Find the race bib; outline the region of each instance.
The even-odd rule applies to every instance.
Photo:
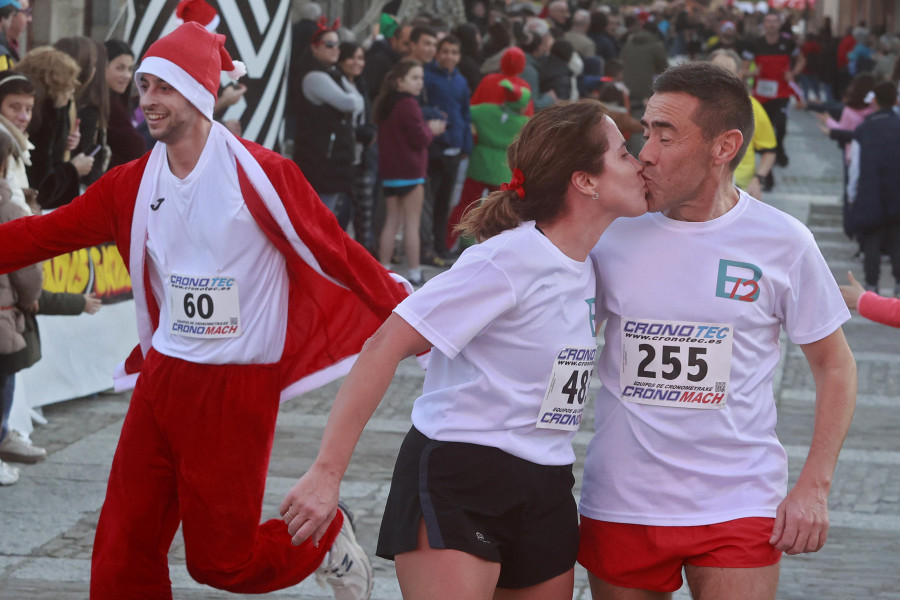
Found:
[[[556,358],[536,425],[539,428],[575,431],[579,428],[582,416],[585,400],[589,397],[589,393],[596,355],[596,347],[566,347],[559,352]]]
[[[768,98],[776,98],[778,94],[778,80],[758,79],[756,85],[756,94],[761,97]]]
[[[185,276],[172,274],[166,281],[168,294],[170,301],[170,332],[174,335],[195,338],[209,339],[237,337],[241,335],[240,308],[236,278],[224,276],[206,277]]]
[[[653,405],[686,408],[717,409],[726,406],[731,367],[733,336],[733,328],[726,324],[634,319],[623,317],[621,326],[622,346],[622,367],[620,377],[622,399],[631,402]]]

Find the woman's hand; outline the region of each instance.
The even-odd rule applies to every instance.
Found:
[[[72,130],[69,134],[67,138],[67,144],[66,148],[71,151],[78,147],[81,138],[80,127],[80,119],[76,119],[75,125]]]
[[[859,298],[866,291],[862,285],[858,282],[850,271],[847,272],[848,278],[850,285],[840,285],[839,287],[843,297],[848,307],[852,310],[857,310]]]
[[[288,531],[292,538],[292,545],[299,545],[309,538],[317,546],[336,515],[339,497],[340,475],[336,475],[315,464],[301,477],[288,493],[279,508],[279,513],[288,527]]]
[[[95,158],[87,156],[83,153],[79,153],[69,161],[75,168],[78,173],[79,177],[83,177],[91,171]]]

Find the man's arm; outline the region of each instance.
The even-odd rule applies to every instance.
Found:
[[[82,248],[114,240],[117,222],[114,205],[116,200],[116,193],[127,194],[130,190],[113,186],[116,175],[112,172],[107,174],[88,188],[85,193],[71,203],[42,216],[29,216],[11,221],[0,226],[0,273],[9,272],[30,264]]]
[[[809,452],[797,482],[779,506],[770,543],[790,555],[818,551],[825,544],[829,526],[827,502],[839,453],[851,422],[856,402],[857,374],[855,362],[841,328],[819,341],[801,346],[812,371],[816,388],[815,421],[814,430]]]

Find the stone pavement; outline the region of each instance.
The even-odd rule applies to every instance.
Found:
[[[897,393],[900,382],[900,333],[855,316],[844,328],[859,364],[859,406],[834,479],[831,501],[832,528],[827,546],[815,555],[784,558],[779,600],[833,599],[900,599],[900,435],[900,400]],[[47,462],[23,468],[20,483],[0,490],[0,600],[87,598],[91,545],[113,453],[128,402],[128,395],[102,395],[45,407],[49,424],[34,431],[33,440],[51,453]],[[860,278],[862,265],[854,256],[854,246],[841,234],[839,203],[841,179],[840,155],[836,147],[817,131],[811,115],[795,112],[790,116],[788,146],[792,164],[776,171],[777,187],[765,200],[809,223],[839,283],[849,268]],[[373,551],[394,458],[408,426],[411,404],[421,387],[422,373],[411,360],[402,364],[389,392],[364,433],[341,492],[357,515],[361,544]],[[312,460],[337,383],[284,404],[278,424],[263,512],[264,519],[274,516],[282,496]],[[782,369],[775,383],[780,415],[778,432],[791,458],[791,477],[795,479],[803,462],[813,426],[813,382],[801,350],[784,340]],[[192,582],[184,566],[184,548],[179,534],[169,557],[175,598],[212,600],[236,597]],[[391,562],[373,559],[376,576],[374,598],[384,600],[400,598]],[[265,595],[272,598],[328,598],[312,579],[291,590]],[[589,599],[585,573],[578,568],[575,598]],[[585,430],[576,437],[576,453],[583,455],[590,432]],[[882,292],[894,289],[885,266]],[[685,588],[675,595],[678,600],[690,597]]]

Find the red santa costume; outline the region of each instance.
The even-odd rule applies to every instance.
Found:
[[[319,544],[292,546],[285,522],[275,519],[258,524],[279,400],[323,384],[347,372],[361,346],[410,289],[397,280],[344,233],[293,162],[255,144],[236,138],[215,122],[196,167],[182,180],[170,173],[166,145],[160,141],[148,155],[110,171],[73,202],[44,216],[19,219],[1,227],[0,273],[78,249],[114,239],[131,273],[137,310],[140,343],[119,372],[118,385],[137,379],[114,459],[94,545],[91,598],[172,598],[166,554],[180,521],[183,525],[188,570],[197,581],[234,592],[263,593],[299,583],[321,565],[343,525],[340,512]],[[189,22],[151,46],[135,76],[156,75],[211,119],[221,69],[233,69],[221,37]]]

